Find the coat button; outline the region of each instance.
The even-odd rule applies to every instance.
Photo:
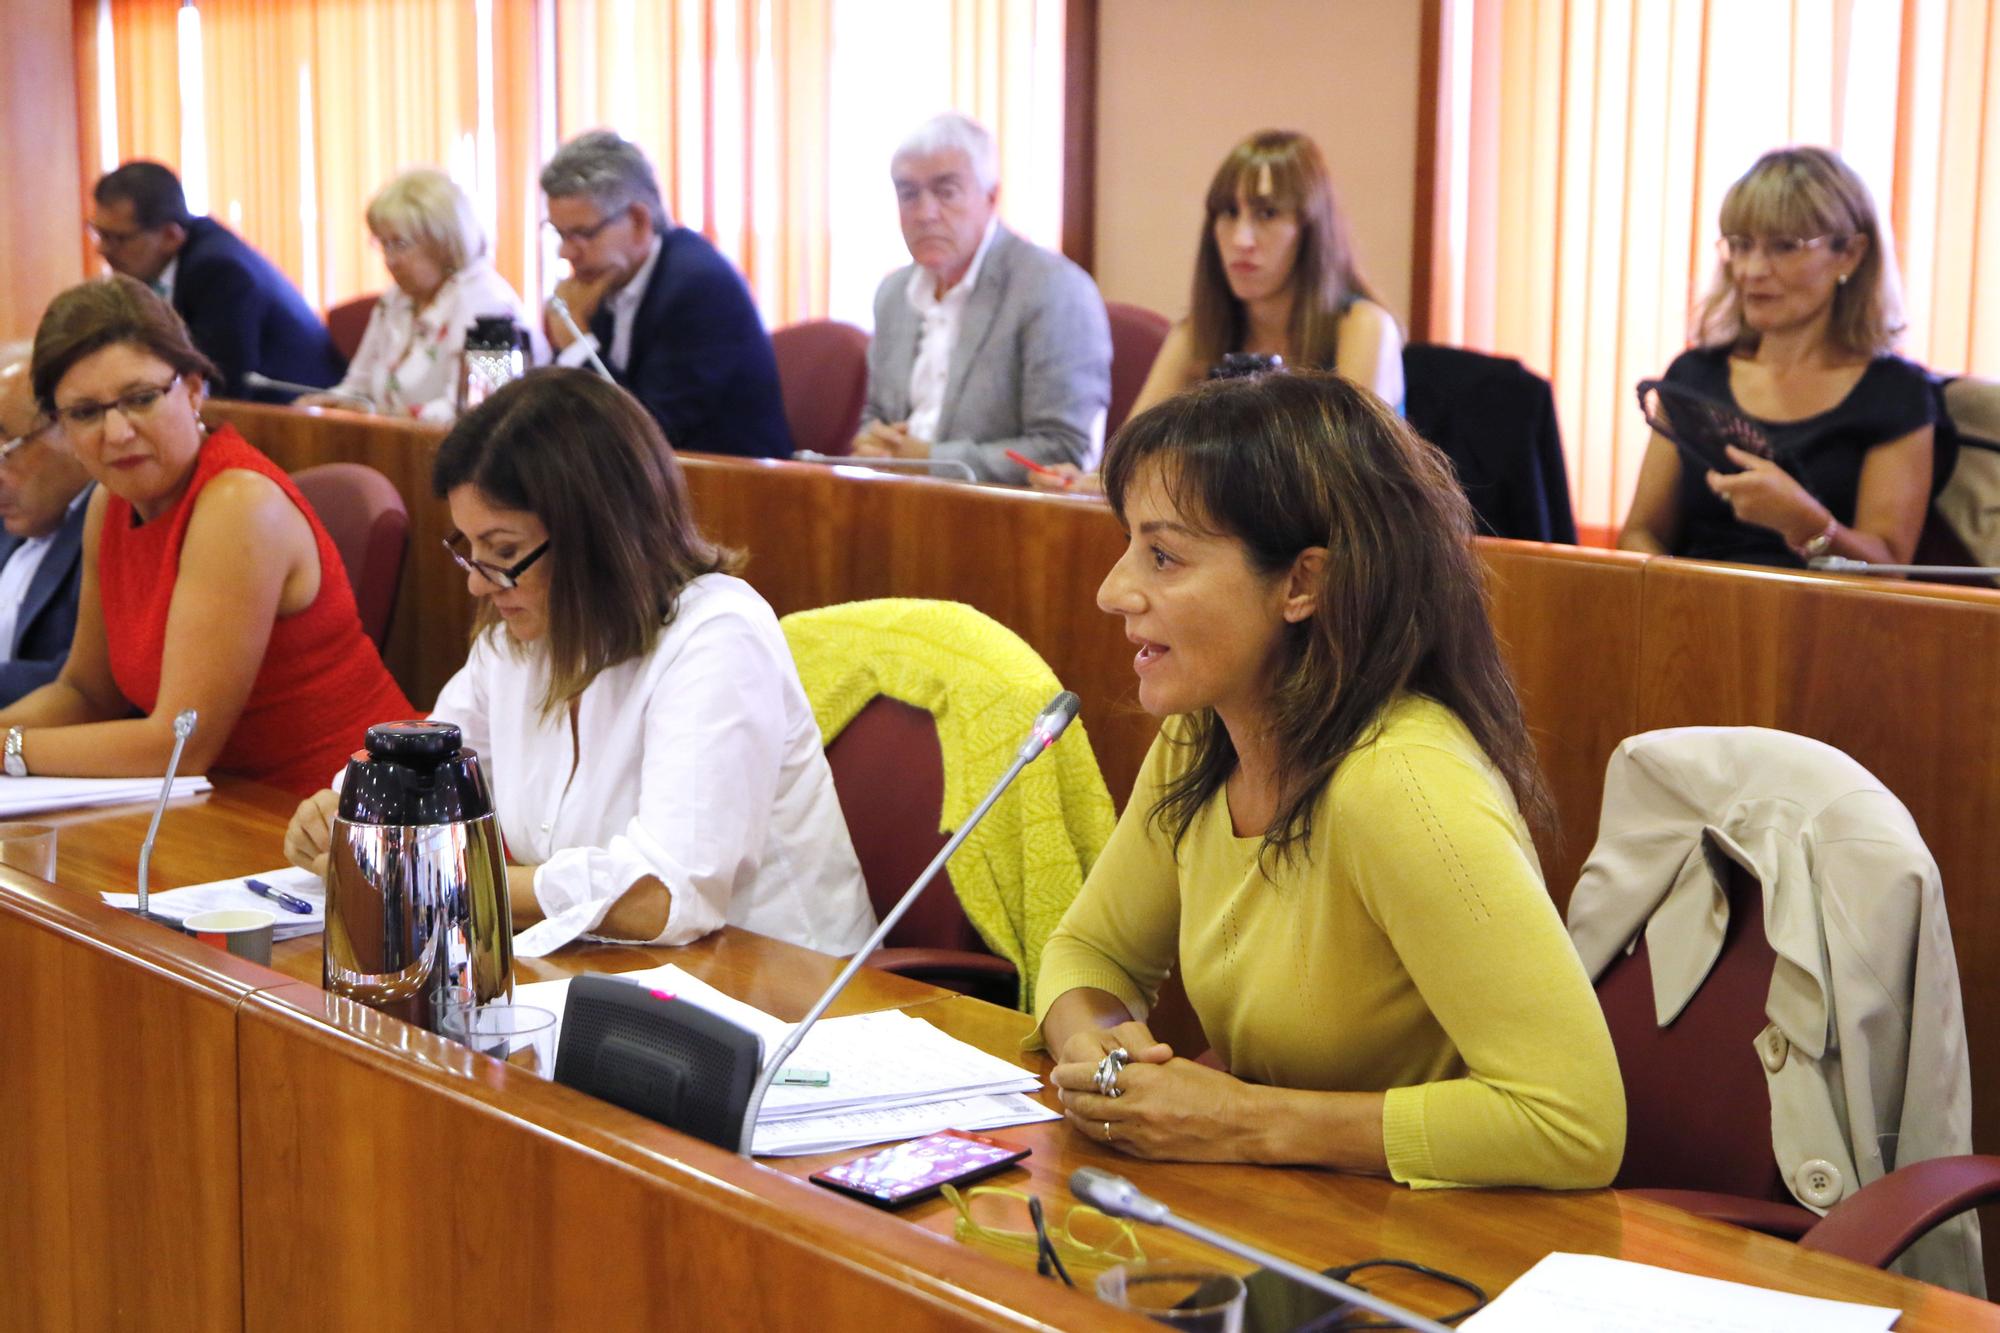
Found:
[[[1800,1196],[1805,1202],[1817,1208],[1830,1208],[1842,1198],[1843,1184],[1840,1170],[1824,1158],[1805,1161],[1797,1170],[1795,1177]]]
[[[1777,1025],[1768,1025],[1757,1037],[1755,1044],[1761,1061],[1768,1072],[1774,1074],[1783,1068],[1789,1054],[1789,1042]]]
[[[551,824],[548,822],[543,822],[540,826],[540,831],[545,834],[549,833],[551,829]]]

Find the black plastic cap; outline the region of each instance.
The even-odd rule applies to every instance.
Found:
[[[492,814],[492,803],[476,752],[463,748],[460,730],[452,724],[418,720],[380,724],[367,729],[365,749],[349,757],[339,805],[339,817],[349,823],[388,826],[424,826],[467,822]]]

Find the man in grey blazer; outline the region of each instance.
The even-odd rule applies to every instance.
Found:
[[[82,566],[82,540],[90,485],[87,473],[64,445],[55,426],[33,400],[25,364],[0,367],[0,520],[6,531],[0,538],[0,707],[56,679],[69,654],[77,618]]]
[[[1043,463],[1067,462],[1088,470],[1096,465],[1110,393],[1111,340],[1103,301],[1091,277],[1064,257],[1028,243],[997,221],[997,153],[989,132],[965,116],[948,112],[927,122],[899,147],[890,164],[904,236],[915,262],[883,279],[875,297],[875,330],[868,354],[869,383],[855,455],[962,460],[980,479],[1023,484],[1027,473],[1009,452]]]

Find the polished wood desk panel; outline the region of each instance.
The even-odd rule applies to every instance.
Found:
[[[240,1250],[235,1005],[262,972],[207,948],[155,956],[156,929],[62,891],[0,869],[0,1011],[9,1040],[7,1073],[0,1075],[0,1329],[159,1327],[230,1329],[240,1327]]]
[[[754,1165],[286,979],[61,895],[126,884],[138,810],[76,816],[63,835],[65,891],[40,890],[88,930],[133,933],[140,964],[198,971],[213,958],[217,992],[238,1000],[235,1047],[242,1142],[242,1275],[245,1322],[257,1328],[310,1309],[332,1326],[409,1310],[448,1310],[454,1323],[497,1314],[504,1323],[578,1322],[804,1326],[937,1328],[1034,1322],[1054,1327],[1109,1327],[1114,1315],[1002,1261],[949,1240],[950,1213],[937,1202],[891,1216],[799,1182],[815,1158]],[[1022,1182],[1061,1208],[1069,1171],[1085,1163],[1117,1170],[1192,1217],[1316,1266],[1386,1254],[1420,1258],[1498,1289],[1552,1248],[1580,1250],[1906,1310],[1900,1329],[2000,1328],[1994,1307],[1609,1192],[1422,1191],[1330,1172],[1133,1162],[1054,1123],[1005,1131],[1035,1148]],[[722,939],[684,950],[567,951],[548,971],[675,962],[785,1018],[797,1018],[836,964],[778,942],[728,931]],[[162,884],[268,866],[288,797],[227,784],[214,795],[179,804],[161,830]],[[1018,1052],[1026,1017],[901,980],[866,977],[858,1003],[893,1004],[1040,1073],[1047,1061]],[[316,940],[281,946],[281,972],[316,978]],[[1151,1255],[1201,1253],[1167,1232],[1144,1232]]]

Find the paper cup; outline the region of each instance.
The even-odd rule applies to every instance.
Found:
[[[275,915],[263,910],[231,908],[194,913],[183,920],[182,929],[202,942],[225,950],[231,954],[259,964],[269,964],[271,956]]]

